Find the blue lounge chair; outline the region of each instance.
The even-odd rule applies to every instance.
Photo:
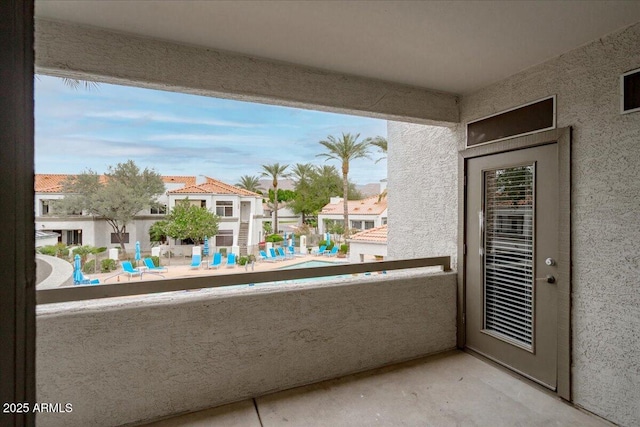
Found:
[[[262,261],[275,262],[276,260],[267,254],[264,250],[260,250],[258,259]]]
[[[277,250],[278,254],[282,259],[286,259],[293,258],[293,255],[290,256],[290,255],[286,253],[284,249],[282,247],[278,247]]]
[[[318,251],[317,251],[313,253],[317,256],[320,255],[323,255],[326,249],[326,245],[323,245],[319,247]]]
[[[236,257],[234,253],[230,253],[227,255],[227,259],[226,266],[229,267],[236,267]]]
[[[123,269],[123,273],[121,274],[128,274],[130,280],[132,276],[134,276],[138,275],[142,280],[142,271],[138,269],[133,267],[130,261],[122,261],[121,265]]]
[[[201,255],[200,255],[197,254],[192,256],[192,262],[190,266],[191,269],[198,268],[200,268],[201,264]]]
[[[336,256],[338,252],[338,248],[339,249],[337,245],[336,245],[329,251],[325,251],[325,255],[331,257]]]
[[[161,266],[156,267],[152,259],[150,258],[144,258],[143,262],[147,268],[146,272],[166,272],[169,270],[165,267],[161,267]]]
[[[84,276],[82,272],[81,271],[79,272],[74,274],[74,276],[76,275],[79,277],[74,277],[74,285],[89,285],[100,284],[100,281],[97,279],[90,279]]]
[[[296,253],[294,248],[293,246],[289,246],[288,248],[288,252],[291,257],[297,257],[295,256],[302,257],[306,255],[301,253]]]
[[[221,266],[222,255],[218,252],[213,255],[213,258],[211,264],[208,265],[208,268],[212,268],[217,269]]]
[[[285,260],[283,259],[285,258],[277,254],[274,248],[270,248],[269,251],[271,258],[277,261]]]

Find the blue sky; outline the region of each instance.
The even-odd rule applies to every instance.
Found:
[[[303,163],[324,164],[324,160],[315,156],[324,150],[318,142],[330,135],[339,136],[342,132],[361,133],[361,139],[380,135],[386,137],[386,121],[368,118],[220,99],[131,87],[100,84],[97,89],[70,89],[57,77],[39,76],[35,83],[35,167],[37,173],[79,173],[89,168],[101,174],[110,166],[132,158],[141,168],[149,167],[164,175],[206,175],[233,184],[243,175],[259,175],[261,165],[277,162],[288,164]],[[386,177],[386,160],[374,163],[382,155],[372,149],[372,160],[357,160],[351,163],[350,179],[359,184],[376,182]],[[337,162],[329,161],[332,165],[340,166]]]

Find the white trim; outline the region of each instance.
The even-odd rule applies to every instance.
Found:
[[[620,76],[620,114],[627,114],[640,111],[640,107],[624,111],[624,77],[629,75],[638,73],[640,72],[640,68],[636,69],[632,70],[625,73]]]
[[[501,111],[467,122],[465,126],[465,148],[471,148],[506,140],[517,137],[521,137],[547,131],[549,130],[556,129],[557,123],[557,97],[555,94],[550,96],[545,97]],[[553,99],[553,109],[552,126],[550,127],[537,130],[525,133],[513,135],[469,146],[468,143],[468,126],[471,124],[496,116],[522,108],[549,99]]]

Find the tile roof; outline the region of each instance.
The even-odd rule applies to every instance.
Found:
[[[347,239],[351,241],[364,242],[387,243],[387,224],[382,226],[378,227],[367,230],[351,235],[349,239]]]
[[[196,184],[196,177],[194,176],[162,176],[163,182],[166,183],[180,183],[185,185],[186,186],[191,186]]]
[[[206,177],[206,182],[202,184],[192,185],[167,192],[170,194],[231,194],[247,196],[254,196],[261,197],[259,194],[237,187],[209,177]]]
[[[75,174],[35,174],[35,191],[42,193],[61,193],[63,188],[63,182],[70,177],[75,177]],[[180,183],[186,186],[195,185],[196,181],[196,176],[162,176],[163,183]],[[105,182],[106,178],[104,175],[100,175],[101,182]]]
[[[387,207],[387,199],[383,198],[382,200],[378,201],[379,196],[378,195],[360,200],[348,200],[348,210],[349,214],[366,215],[378,215],[384,212]],[[343,214],[343,203],[341,198],[340,203],[334,204],[329,203],[322,208],[320,214]]]

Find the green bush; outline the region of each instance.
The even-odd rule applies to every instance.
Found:
[[[267,242],[275,243],[280,242],[282,242],[284,239],[281,235],[277,234],[272,234],[268,236],[267,236],[265,240]]]
[[[328,241],[321,241],[319,244],[319,246],[326,246],[325,250],[330,250],[334,247],[335,243],[336,242],[332,241],[329,243],[326,242]]]
[[[244,256],[241,256],[240,258],[239,256],[238,263],[241,267],[242,266],[246,265],[248,261],[248,257]]]
[[[57,243],[59,244],[44,246],[38,250],[40,254],[58,257],[67,257],[69,253],[69,250],[66,245],[62,243]]]
[[[159,267],[160,265],[160,258],[156,256],[152,256],[149,258],[151,258],[155,267]]]
[[[347,253],[349,249],[349,245],[347,244],[342,244],[339,249],[339,252],[342,254],[347,254]]]
[[[111,259],[105,259],[101,261],[101,273],[107,273],[116,269],[117,267],[117,263],[115,260]]]
[[[95,260],[88,260],[84,265],[82,269],[83,272],[87,274],[95,273]]]
[[[227,248],[220,248],[219,250],[219,254],[220,253],[222,257],[226,257],[227,255]]]

